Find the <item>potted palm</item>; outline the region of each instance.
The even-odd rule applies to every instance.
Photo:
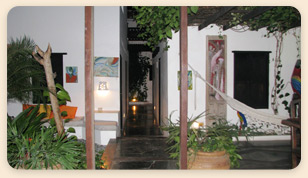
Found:
[[[188,169],[227,169],[239,166],[239,160],[241,157],[237,152],[237,145],[233,142],[233,138],[238,138],[239,130],[238,126],[229,124],[225,119],[218,119],[214,122],[212,126],[203,127],[202,124],[197,123],[197,120],[205,116],[205,112],[204,112],[195,117],[188,118],[187,136],[188,136],[187,142],[188,152]],[[167,142],[169,146],[167,150],[172,158],[178,159],[180,155],[179,156],[180,146],[180,132],[179,121],[175,122],[171,122],[172,112],[169,117],[169,125],[162,128],[164,131],[168,131],[169,135],[167,139]],[[241,135],[245,135],[246,134],[242,130]]]

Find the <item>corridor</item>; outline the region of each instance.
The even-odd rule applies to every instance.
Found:
[[[155,117],[154,119],[153,109],[153,105],[151,104],[146,104],[142,105],[130,105],[129,108],[129,113],[128,118],[124,126],[124,130],[123,135],[124,137],[141,136],[145,136],[149,137],[158,136],[162,135],[161,131],[159,127],[159,122]]]
[[[130,105],[129,116],[125,123],[123,135],[122,137],[115,140],[111,140],[108,144],[109,148],[107,148],[106,152],[112,152],[112,157],[110,161],[110,169],[173,169],[177,169],[175,160],[170,159],[168,153],[164,152],[167,147],[166,141],[165,143],[166,138],[162,136],[162,133],[159,127],[159,122],[154,118],[153,109],[153,105]]]

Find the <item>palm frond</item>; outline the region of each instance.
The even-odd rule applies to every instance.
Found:
[[[7,99],[9,100],[13,99],[21,102],[25,102],[29,101],[34,93],[37,95],[37,88],[41,87],[45,82],[45,74],[42,66],[37,62],[36,62],[32,56],[32,52],[35,46],[35,42],[26,36],[22,36],[24,37],[13,39],[12,37],[10,40],[7,49]],[[44,88],[41,88],[42,91]]]

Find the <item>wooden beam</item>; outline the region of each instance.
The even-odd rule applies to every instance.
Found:
[[[223,6],[220,11],[212,15],[206,19],[205,20],[203,23],[198,26],[198,29],[199,31],[211,24],[213,23],[218,19],[236,7],[237,6]]]
[[[94,11],[94,7],[90,6],[86,6],[85,9],[85,114],[86,136],[86,153],[87,165],[87,169],[95,169],[95,157],[94,136],[94,109],[93,82],[93,45],[93,37],[94,17],[93,19]]]
[[[188,80],[187,72],[188,68],[188,52],[187,45],[188,47],[187,30],[187,7],[181,7],[180,14],[180,74],[181,78],[180,83],[180,133],[180,169],[187,169],[187,119],[188,101],[188,84],[187,86]]]
[[[242,17],[242,21],[246,21],[253,18],[258,16],[269,10],[273,9],[276,6],[261,6],[263,7],[258,7],[252,11]],[[233,27],[235,25],[225,25],[224,27],[223,25],[223,30],[226,30]]]

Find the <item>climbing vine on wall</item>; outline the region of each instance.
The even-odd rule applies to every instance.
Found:
[[[233,19],[229,24],[232,25],[238,25],[247,26],[249,30],[257,30],[261,28],[266,27],[267,31],[266,37],[274,36],[276,39],[276,52],[274,60],[273,58],[274,66],[274,85],[271,91],[271,107],[275,114],[279,113],[278,112],[278,105],[279,107],[278,99],[285,99],[281,102],[285,107],[285,109],[289,111],[288,101],[285,98],[291,94],[282,92],[286,86],[285,82],[281,77],[281,72],[282,68],[281,57],[282,50],[283,38],[287,31],[295,27],[300,26],[301,22],[300,14],[296,8],[288,6],[279,6],[265,12],[259,16],[245,21],[241,20],[244,14],[238,13],[232,13]],[[252,10],[258,7],[249,6],[251,7],[240,7],[244,10]]]

